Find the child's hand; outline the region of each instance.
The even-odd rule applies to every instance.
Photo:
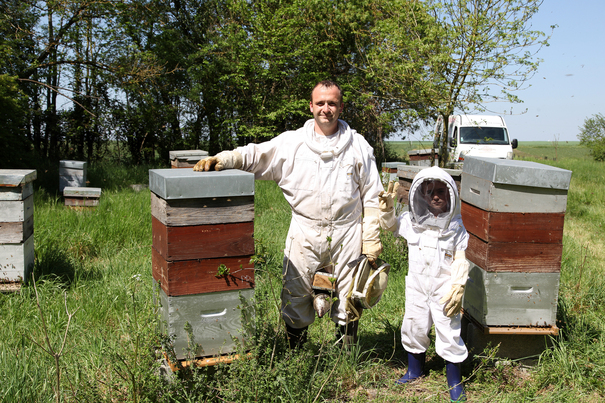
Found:
[[[389,212],[393,209],[398,198],[398,194],[399,182],[390,181],[388,185],[387,191],[381,191],[379,195],[379,207],[382,212]]]
[[[462,298],[464,294],[464,290],[465,286],[458,284],[454,284],[448,294],[447,294],[438,302],[441,304],[447,303],[444,308],[444,310],[447,316],[450,317],[457,315],[461,311],[462,305]]]

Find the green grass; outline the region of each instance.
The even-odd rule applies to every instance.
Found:
[[[546,160],[585,159],[591,159],[589,153],[589,149],[579,145],[579,141],[560,141],[556,142],[548,141],[542,141],[526,142],[520,141],[517,149],[514,150],[515,158],[522,159],[528,158],[541,161]],[[432,146],[432,142],[404,141],[386,141],[386,147],[390,150],[391,160],[396,161],[407,161],[407,151],[414,149],[427,149]]]
[[[81,212],[64,207],[47,180],[35,190],[35,211],[36,285],[42,314],[37,305],[36,291],[31,284],[12,294],[0,294],[0,402],[44,402],[56,400],[56,362],[50,354],[46,334],[53,350],[58,352],[66,341],[59,362],[61,385],[59,395],[62,402],[245,402],[249,401],[268,402],[439,402],[447,400],[444,361],[436,355],[432,345],[428,352],[427,376],[419,383],[407,387],[395,386],[393,381],[405,373],[406,355],[400,343],[399,329],[403,317],[407,259],[405,242],[383,233],[384,259],[393,265],[387,290],[376,308],[364,312],[360,328],[360,347],[348,352],[334,346],[334,326],[328,317],[316,321],[310,328],[309,343],[300,351],[290,352],[286,346],[283,328],[279,319],[279,300],[283,251],[291,212],[274,183],[256,182],[255,231],[257,265],[254,328],[251,358],[224,365],[192,371],[181,370],[171,382],[158,375],[162,336],[156,333],[158,324],[151,279],[151,221],[149,190],[135,192],[127,185],[148,182],[142,170],[120,167],[90,166],[90,185],[104,187],[99,207]],[[487,350],[481,355],[489,358],[468,360],[463,366],[469,400],[479,402],[597,402],[605,399],[605,243],[603,233],[605,210],[605,165],[590,160],[577,145],[559,146],[557,161],[547,157],[545,144],[521,144],[518,151],[526,158],[573,171],[566,216],[558,312],[560,335],[552,339],[553,348],[544,352],[534,366],[498,365]],[[68,314],[73,315],[67,330]]]

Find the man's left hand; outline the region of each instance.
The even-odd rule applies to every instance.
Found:
[[[377,267],[376,261],[378,257],[382,252],[382,245],[380,240],[370,242],[364,242],[362,246],[362,254],[366,256],[371,266],[375,268]]]

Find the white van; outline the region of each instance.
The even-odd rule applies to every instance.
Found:
[[[449,157],[448,160],[448,167],[460,168],[464,160],[465,156],[479,156],[491,158],[508,159],[513,159],[513,149],[516,148],[518,143],[516,139],[510,139],[505,121],[501,116],[477,115],[451,115],[448,120],[448,135],[447,144]],[[435,126],[435,135],[444,133],[443,119],[439,117]]]

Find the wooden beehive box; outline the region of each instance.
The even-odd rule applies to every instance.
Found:
[[[38,173],[34,170],[12,170],[2,169],[0,173],[0,283],[17,282],[27,282],[34,266],[34,227],[33,183]]]
[[[68,160],[61,160],[59,168],[59,191],[62,193],[66,187],[86,187],[87,167],[87,162]]]
[[[246,342],[245,335],[243,330],[246,320],[250,325],[254,314],[252,303],[254,289],[246,289],[177,296],[168,296],[154,279],[154,288],[159,296],[160,314],[160,331],[173,337],[173,343],[174,351],[178,360],[191,358],[213,356],[232,353],[236,351],[237,343]],[[191,326],[191,333],[186,331],[187,324]]]
[[[252,288],[254,283],[254,265],[249,261],[254,253],[254,178],[253,174],[237,170],[206,172],[195,172],[191,169],[150,170],[150,179],[152,222],[153,271],[154,277],[168,296]]]
[[[102,191],[101,188],[89,187],[65,187],[63,190],[64,202],[65,206],[70,206],[93,207],[98,206]]]
[[[472,157],[468,157],[465,161],[462,175],[461,190],[461,211],[463,222],[470,235],[466,256],[469,260],[488,272],[496,271],[523,272],[560,272],[562,248],[564,213],[566,208],[567,192],[571,178],[571,171],[564,170],[533,162]]]
[[[464,296],[463,304],[464,310],[480,323],[485,326],[538,326],[543,327],[556,325],[557,302],[560,277],[558,273],[547,273],[497,272],[488,272],[476,265],[471,263],[471,267]]]
[[[170,163],[172,168],[191,168],[198,162],[202,159],[208,157],[208,152],[203,150],[175,150],[169,152]]]
[[[420,149],[416,150],[408,150],[409,165],[416,166],[429,166],[433,165],[433,162],[431,160],[431,153],[434,159],[434,165],[438,165],[439,158],[438,157],[438,150],[428,149]]]

